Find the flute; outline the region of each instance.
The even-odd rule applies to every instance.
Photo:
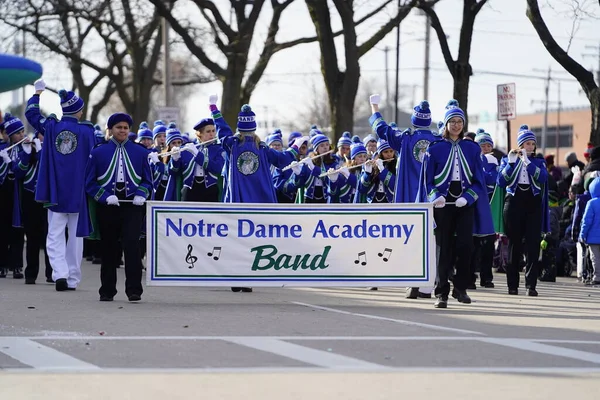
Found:
[[[295,164],[290,164],[282,169],[282,171],[286,171],[290,169],[295,165],[303,164],[307,162],[310,158],[310,160],[314,160],[316,159],[332,153],[334,151],[332,150],[329,151],[312,157],[307,157],[301,160]]]
[[[182,146],[176,150],[173,150],[169,152],[163,153],[159,153],[159,156],[163,157],[165,156],[169,156],[173,154],[178,153],[185,150],[186,149]],[[216,137],[212,139],[207,141],[196,144],[194,145],[197,147],[202,146],[216,142],[219,139]]]
[[[30,138],[26,137],[24,138],[20,141],[10,146],[5,148],[6,151],[8,151],[22,143],[29,139]]]
[[[319,175],[319,178],[325,177],[333,174],[338,173],[344,168],[352,169],[355,168],[361,167],[369,163],[374,164],[376,160],[369,160],[365,162],[364,163],[352,166],[344,167],[339,168],[335,170],[326,172]],[[394,159],[391,159],[387,160],[382,160],[383,163],[388,162],[393,160]]]

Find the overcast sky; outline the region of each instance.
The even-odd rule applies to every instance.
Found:
[[[549,56],[525,15],[525,0],[490,0],[476,20],[471,59],[474,74],[471,80],[468,112],[472,115],[496,112],[496,84],[516,82],[517,113],[524,114],[541,108],[540,102],[544,97],[545,80],[522,77],[518,75],[545,76],[549,66],[556,71],[555,77],[561,77],[561,100],[564,107],[585,106],[589,104],[577,83]],[[322,88],[318,45],[314,43],[295,47],[276,54],[271,61],[251,100],[258,117],[276,118],[280,121],[293,118],[316,97],[311,88],[313,83]],[[423,98],[423,77],[425,18],[415,10],[403,21],[401,29],[401,57],[400,83],[406,97],[401,107],[410,110],[413,94],[417,102]],[[452,81],[442,57],[437,38],[432,29],[430,86],[429,95],[434,121],[442,118],[445,104],[452,95]],[[395,32],[394,31],[361,59],[362,79],[385,96],[384,47],[390,46],[390,85],[394,83],[395,53]],[[598,68],[598,48],[600,40],[599,20],[587,16],[579,23],[568,53],[587,68]],[[304,2],[298,0],[283,13],[278,42],[313,35],[315,31]],[[546,6],[547,0],[540,0],[543,16],[560,44],[566,49],[574,20],[569,15],[570,0],[551,0],[555,10]],[[456,58],[462,11],[462,0],[442,0],[436,9],[449,38],[451,52]],[[187,120],[183,122],[183,129],[189,129],[194,122],[206,115],[206,99],[210,93],[221,91],[219,82],[200,86],[188,103]],[[263,11],[251,57],[255,58],[262,47],[259,41],[264,38],[270,15],[270,7],[267,3]],[[67,87],[71,86],[69,78],[45,61],[46,78],[56,87],[59,83]],[[359,44],[369,37],[388,16],[384,15],[359,29]],[[58,98],[51,95],[45,95],[41,105],[50,111],[59,112]],[[11,94],[0,94],[0,105],[4,110],[11,102]],[[558,101],[558,86],[555,82],[550,88],[551,101]],[[600,16],[600,9],[595,1],[587,0],[591,10]],[[596,54],[596,57],[583,57],[583,53]],[[337,54],[343,64],[343,49]],[[31,85],[27,90],[27,97],[34,91]],[[368,2],[366,6],[356,13],[369,9]],[[340,26],[336,19],[334,29]],[[194,5],[187,11],[194,12]],[[586,50],[585,46],[596,46]]]

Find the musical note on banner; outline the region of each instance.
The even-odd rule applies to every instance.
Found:
[[[193,248],[191,244],[188,244],[187,249],[188,253],[186,255],[185,262],[189,264],[188,268],[190,269],[194,268],[194,264],[196,263],[198,259],[196,256],[192,255],[192,252]]]
[[[359,263],[363,266],[365,266],[367,263],[366,252],[364,251],[358,253],[358,257],[355,261],[355,264],[359,264]]]
[[[385,248],[383,253],[378,253],[378,256],[383,258],[383,261],[386,262],[388,261],[391,255],[393,249]]]
[[[207,253],[208,256],[213,258],[215,261],[219,260],[221,252],[222,247],[213,247],[213,249],[212,251]]]

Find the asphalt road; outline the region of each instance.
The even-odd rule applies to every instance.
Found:
[[[51,284],[24,285],[24,280],[0,279],[0,399],[235,399],[399,399],[405,395],[469,399],[600,399],[600,287],[584,287],[571,278],[539,285],[540,297],[507,296],[504,275],[496,275],[496,288],[469,292],[475,302],[466,306],[451,299],[448,310],[433,309],[433,299],[406,300],[402,289],[323,288],[315,289],[260,288],[251,293],[232,293],[229,288],[147,287],[141,303],[129,303],[124,293],[122,269],[119,276],[119,292],[112,303],[98,302],[99,267],[84,262],[82,285],[74,292],[56,292]]]

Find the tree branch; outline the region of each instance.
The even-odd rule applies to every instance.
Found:
[[[202,12],[205,9],[210,11],[215,19],[216,24],[223,33],[225,34],[229,41],[233,40],[236,34],[236,33],[231,27],[223,18],[216,6],[212,1],[204,0],[192,0]]]
[[[436,12],[434,11],[433,7],[439,0],[428,1],[424,0],[419,0],[417,6],[419,8],[425,12],[429,17],[431,21],[431,25],[436,32],[445,62],[449,71],[453,78],[455,77],[455,63],[448,45],[447,37]]]

